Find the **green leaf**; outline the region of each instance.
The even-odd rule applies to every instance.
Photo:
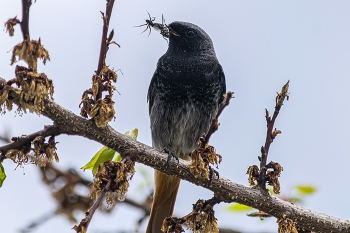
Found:
[[[138,133],[138,129],[136,127],[134,130],[130,130],[125,133],[126,137],[127,135],[128,137],[134,139],[132,140],[137,140]]]
[[[134,140],[137,140],[138,133],[138,129],[136,127],[134,130],[130,130],[125,133],[125,135]],[[114,160],[116,162],[120,161],[121,160],[121,156],[119,153]]]
[[[1,188],[4,181],[6,178],[5,170],[2,164],[0,162],[0,186]]]
[[[102,152],[104,149],[105,151],[105,146],[101,148],[93,157],[86,165],[81,168],[82,169],[85,171],[85,170],[89,169],[93,169],[94,165],[96,162],[99,156]]]
[[[114,162],[117,162],[121,160],[121,155],[119,153],[114,160]]]
[[[288,92],[289,86],[290,79],[289,81],[288,79],[288,81],[282,88],[282,92],[281,90],[282,94],[284,92]]]
[[[92,169],[92,173],[95,174],[100,164],[112,159],[113,159],[114,155],[115,155],[116,151],[105,146],[103,146],[93,157],[86,165],[81,168],[82,170]]]
[[[116,151],[105,146],[103,146],[93,157],[86,165],[81,168],[82,169],[85,171],[85,170],[89,170],[92,169],[92,172],[94,175],[97,171],[99,165],[109,160],[112,160],[116,153]],[[124,134],[127,136],[133,139],[134,140],[136,140],[138,135],[138,129],[136,128],[133,130],[128,131]],[[116,162],[120,161],[121,160],[121,156],[119,153],[114,160]]]
[[[294,187],[296,188],[295,189],[299,192],[299,194],[306,196],[304,195],[310,195],[316,193],[314,192],[318,192],[317,191],[316,187],[312,186],[308,186],[298,185]]]
[[[234,212],[245,212],[253,210],[253,208],[252,207],[237,203],[234,204],[230,205],[229,205],[226,210]]]

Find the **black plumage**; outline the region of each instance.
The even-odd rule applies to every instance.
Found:
[[[151,80],[148,92],[149,110],[153,147],[160,149],[166,147],[182,159],[188,159],[191,152],[198,147],[197,143],[201,135],[207,132],[212,119],[215,115],[226,91],[225,76],[222,68],[217,59],[211,39],[204,30],[193,24],[185,22],[173,22],[168,26],[169,30],[169,46],[167,51],[158,61],[156,70]],[[171,216],[179,183],[179,180],[174,181],[174,177],[169,177],[157,171],[155,177],[155,199],[147,232],[151,232],[156,233],[161,232],[159,223],[156,224],[155,218],[167,216],[155,216],[155,213],[160,206],[167,206],[165,209],[170,207],[170,211],[158,211]],[[176,187],[170,187],[169,183],[173,182]],[[165,192],[168,193],[162,196],[159,192]],[[168,179],[168,183],[165,184],[164,180]],[[173,188],[173,193],[168,190]]]
[[[168,51],[158,60],[157,67],[150,84],[148,94],[153,146],[159,149],[167,147],[179,156],[186,155],[196,148],[199,137],[208,130],[212,118],[216,113],[219,104],[223,99],[223,95],[226,90],[224,73],[217,59],[211,39],[202,29],[197,26],[190,23],[180,22],[173,22],[168,27],[179,35],[170,34]],[[186,34],[191,34],[191,38]]]

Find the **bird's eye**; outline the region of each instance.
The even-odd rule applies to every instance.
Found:
[[[187,31],[185,32],[187,33],[185,33],[188,38],[192,38],[195,37],[195,32],[191,30]]]

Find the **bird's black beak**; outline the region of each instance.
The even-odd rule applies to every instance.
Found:
[[[155,24],[155,27],[160,30],[160,34],[164,37],[169,38],[171,34],[179,37],[181,36],[169,26],[165,24]]]
[[[179,34],[170,27],[168,25],[169,33],[169,37],[171,33],[172,34],[178,37],[181,37]]]

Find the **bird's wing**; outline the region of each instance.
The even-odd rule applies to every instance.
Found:
[[[220,68],[219,75],[219,83],[221,84],[220,87],[220,93],[219,106],[220,104],[223,100],[224,99],[224,95],[226,92],[226,86],[225,75],[223,71],[222,67],[219,63],[219,70]]]
[[[160,70],[161,69],[157,68],[154,73],[149,86],[147,97],[147,101],[149,104],[149,113],[150,115],[151,111],[154,101],[155,97],[157,93],[156,94],[157,89],[156,91],[157,80],[163,75],[160,74]]]

